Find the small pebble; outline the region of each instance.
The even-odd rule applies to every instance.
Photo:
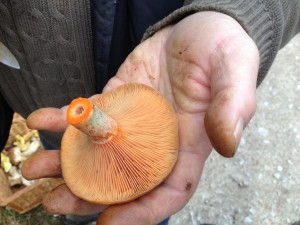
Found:
[[[269,102],[265,101],[263,103],[264,106],[269,106]],[[300,86],[300,85],[299,84],[299,86]],[[300,87],[299,88],[300,90]]]
[[[276,172],[273,176],[277,179],[280,179],[281,178],[281,174],[277,172],[277,174]]]
[[[245,224],[249,224],[253,222],[253,220],[249,217],[245,217],[243,221]]]
[[[240,165],[244,165],[244,161],[245,162],[242,158],[239,162]]]
[[[242,137],[239,145],[242,146],[246,144],[246,142],[245,138]]]
[[[259,128],[258,129],[258,133],[263,136],[268,136],[268,130],[265,128],[261,127]]]

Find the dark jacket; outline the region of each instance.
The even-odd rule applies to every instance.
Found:
[[[89,96],[101,91],[107,82],[115,73],[126,57],[141,40],[143,35],[148,27],[154,24],[178,8],[183,7],[183,0],[169,0],[165,1],[155,0],[146,0],[142,1],[136,0],[129,1],[125,0],[114,1],[98,0],[84,1],[71,5],[66,1],[56,5],[56,1],[48,1],[46,8],[42,1],[25,0],[18,3],[12,3],[8,1],[0,1],[0,40],[8,46],[20,62],[21,70],[17,71],[0,64],[0,74],[6,76],[12,76],[9,83],[7,78],[0,80],[3,85],[5,81],[12,85],[7,97],[12,102],[19,102],[12,100],[17,95],[15,88],[21,89],[22,95],[33,95],[36,100],[25,102],[23,106],[13,104],[14,111],[6,102],[4,97],[0,94],[0,135],[1,141],[0,150],[6,142],[11,122],[13,111],[20,112],[25,118],[34,109],[47,106],[60,107],[68,103],[74,98],[80,96]],[[65,86],[74,89],[74,93],[65,93],[61,91],[54,97],[49,93],[41,94],[48,84],[52,86],[55,91],[55,86]],[[13,78],[15,77],[25,77],[20,82],[30,76],[31,89],[25,91],[22,86],[16,88]],[[91,79],[77,84],[76,76],[87,76]],[[55,145],[59,145],[59,137],[55,138],[56,134],[51,134],[55,139]],[[34,79],[40,79],[38,87],[33,86],[38,82]],[[41,131],[42,136],[49,136]],[[71,21],[75,16],[78,20]],[[48,99],[45,104],[44,98]],[[11,38],[17,39],[12,41]]]
[[[61,0],[26,0],[18,1],[0,0],[0,40],[9,48],[19,61],[22,70],[12,69],[0,64],[0,91],[2,100],[0,104],[0,132],[1,144],[5,143],[12,111],[18,112],[25,118],[33,111],[42,107],[62,107],[78,96],[87,97],[100,92],[109,78],[113,76],[130,51],[140,42],[142,37],[147,38],[163,27],[177,22],[187,16],[196,12],[211,10],[227,14],[236,19],[250,35],[258,47],[260,55],[260,63],[258,83],[262,81],[269,69],[277,53],[300,29],[300,0],[253,0],[249,1],[241,0],[230,0],[226,1],[214,0],[119,0],[115,1],[99,0],[83,0],[79,1]],[[41,132],[41,136],[49,142],[59,147],[61,134]]]

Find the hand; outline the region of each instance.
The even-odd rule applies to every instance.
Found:
[[[100,216],[98,223],[108,225],[117,224],[132,224],[141,225],[156,224],[178,211],[185,206],[196,189],[206,160],[213,147],[221,154],[227,157],[233,156],[236,150],[244,128],[254,114],[256,102],[255,97],[259,58],[258,51],[252,40],[238,23],[230,17],[216,12],[200,12],[187,17],[175,25],[164,28],[138,46],[128,57],[120,68],[115,77],[110,80],[103,91],[107,91],[125,83],[134,82],[144,83],[156,89],[171,102],[178,116],[180,147],[179,158],[173,171],[163,183],[146,195],[134,201],[124,204],[108,207]],[[93,205],[83,201],[72,195],[66,186],[61,186],[47,196],[44,206],[50,213],[65,213],[88,214],[103,210],[106,206]],[[50,177],[61,175],[58,151],[48,151],[32,156],[23,167],[23,174],[28,178]],[[46,129],[54,131],[63,131],[66,126],[64,108],[62,109],[41,109],[32,114],[28,119],[28,125],[35,129]]]

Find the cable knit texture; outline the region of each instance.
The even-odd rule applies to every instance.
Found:
[[[26,117],[33,111],[42,107],[60,107],[67,104],[74,98],[80,96],[86,97],[95,94],[95,74],[93,65],[92,46],[92,34],[90,9],[90,0],[75,1],[71,0],[0,0],[0,40],[9,48],[19,61],[22,70],[16,70],[0,64],[0,93],[11,107],[15,111]],[[282,47],[300,30],[300,0],[186,0],[183,7],[175,11],[148,29],[144,36],[144,40],[160,29],[170,24],[174,24],[187,16],[197,12],[210,10],[227,14],[237,20],[253,39],[259,49],[260,57],[260,64],[258,80],[259,85],[267,73],[278,51]],[[61,136],[47,133],[41,133],[42,137],[49,143],[59,145]],[[105,7],[108,1],[103,0],[103,5],[98,7]],[[100,18],[95,13],[94,18],[98,20]],[[115,15],[108,12],[104,15]],[[103,45],[107,50],[111,47]],[[109,8],[114,11],[114,6]]]
[[[61,107],[69,102],[74,98],[80,96],[91,96],[94,92],[94,76],[92,54],[89,0],[76,1],[68,0],[61,1],[53,0],[0,0],[0,40],[9,48],[19,61],[22,70],[16,70],[0,64],[0,89],[2,94],[13,109],[25,117],[32,111],[42,107]],[[47,142],[54,143],[59,146],[60,140],[60,135],[42,133],[42,136],[46,137]]]
[[[202,11],[217,11],[228,15],[236,19],[255,42],[259,50],[260,56],[260,64],[258,80],[258,85],[262,82],[275,58],[279,49],[298,32],[300,27],[299,23],[300,7],[300,0],[253,0],[249,1],[241,0],[226,0],[222,1],[218,0],[187,0],[184,7],[176,11],[161,21],[149,28],[146,32],[143,39],[144,40],[155,33],[158,30],[170,24],[174,24],[185,17],[194,13]]]

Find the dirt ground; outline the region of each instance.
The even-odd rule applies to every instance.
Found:
[[[238,151],[233,159],[225,159],[213,152],[208,160],[201,180],[197,190],[190,202],[185,208],[171,218],[170,225],[199,225],[203,223],[208,223],[220,225],[246,225],[250,224],[259,225],[289,225],[300,220],[300,35],[298,35],[285,47],[279,53],[267,77],[257,91],[257,112],[245,131]]]

